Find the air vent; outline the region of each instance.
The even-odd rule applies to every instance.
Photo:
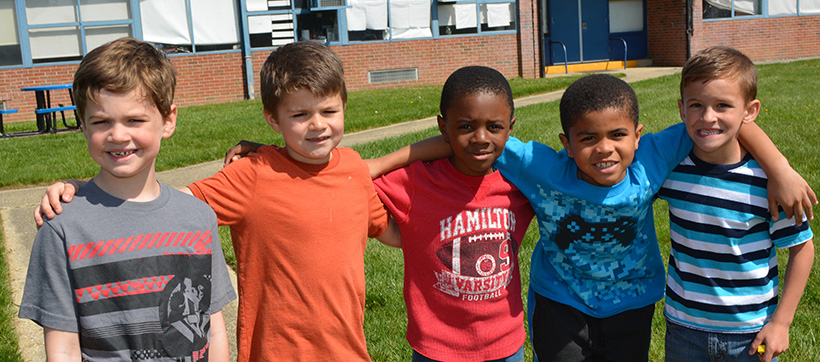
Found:
[[[369,77],[369,83],[371,84],[404,81],[414,81],[418,80],[418,68],[408,68],[404,69],[398,69],[382,70],[372,71],[368,73]]]

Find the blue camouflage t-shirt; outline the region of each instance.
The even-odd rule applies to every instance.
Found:
[[[596,318],[608,317],[624,311],[644,307],[660,300],[664,294],[665,273],[655,232],[652,205],[655,195],[667,176],[693,147],[682,122],[656,134],[642,135],[633,163],[628,168],[624,180],[611,187],[594,186],[578,178],[578,167],[564,150],[556,151],[545,145],[534,142],[524,143],[512,137],[507,143],[505,150],[494,166],[529,199],[536,213],[540,236],[532,256],[530,276],[530,288],[540,295],[560,303],[568,305]]]

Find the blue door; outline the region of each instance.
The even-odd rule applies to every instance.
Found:
[[[550,0],[548,6],[548,11],[551,42],[561,42],[566,48],[568,62],[583,62],[609,60],[608,38],[609,34],[608,9],[608,0]],[[550,43],[548,48],[553,64],[564,63],[563,47],[556,43]]]

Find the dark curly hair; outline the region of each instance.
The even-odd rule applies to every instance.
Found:
[[[639,122],[639,110],[637,98],[633,89],[624,81],[614,76],[603,74],[594,74],[578,79],[567,88],[560,101],[560,116],[563,132],[569,135],[569,128],[589,112],[594,111],[599,112],[610,108],[622,113],[632,119],[636,128]]]
[[[514,110],[514,105],[512,92],[508,81],[500,72],[492,68],[481,66],[465,66],[453,72],[448,78],[443,86],[440,103],[440,109],[441,115],[445,115],[446,111],[457,98],[468,95],[488,93],[504,97],[506,99],[510,109],[510,118],[512,118]]]

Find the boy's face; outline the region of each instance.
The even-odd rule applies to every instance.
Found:
[[[693,152],[700,159],[715,164],[729,164],[739,162],[743,156],[743,151],[737,139],[742,124],[753,122],[758,114],[760,107],[760,102],[756,99],[750,102],[745,101],[738,81],[718,78],[705,82],[697,81],[685,86],[682,99],[678,101],[679,109],[681,118],[686,125],[687,132],[694,142]]]
[[[642,125],[636,128],[632,119],[623,111],[611,108],[601,111],[589,111],[568,129],[569,134],[560,134],[559,137],[569,156],[573,158],[578,168],[578,177],[583,180],[593,185],[605,187],[613,186],[624,179],[628,168],[632,162],[639,143]]]
[[[149,98],[145,97],[142,88],[137,88],[126,93],[113,93],[104,89],[99,92],[96,103],[89,101],[86,107],[86,119],[83,125],[83,132],[88,143],[88,151],[93,160],[101,166],[100,172],[95,178],[95,182],[103,188],[129,181],[148,182],[153,181],[155,160],[160,148],[161,139],[170,137],[174,132],[177,113],[176,105],[172,105],[170,115],[164,118]]]
[[[437,117],[440,131],[453,150],[453,155],[449,160],[455,168],[462,173],[472,176],[482,176],[494,172],[492,165],[501,154],[510,135],[515,119],[510,117],[512,112],[506,99],[502,96],[484,92],[458,97],[450,106],[445,115]]]
[[[329,161],[333,150],[341,141],[344,131],[344,114],[345,106],[340,94],[322,97],[315,96],[306,89],[302,88],[294,93],[284,96],[274,115],[265,109],[264,113],[266,120],[275,130],[283,135],[288,154],[294,159],[300,162],[312,164],[323,164]]]

